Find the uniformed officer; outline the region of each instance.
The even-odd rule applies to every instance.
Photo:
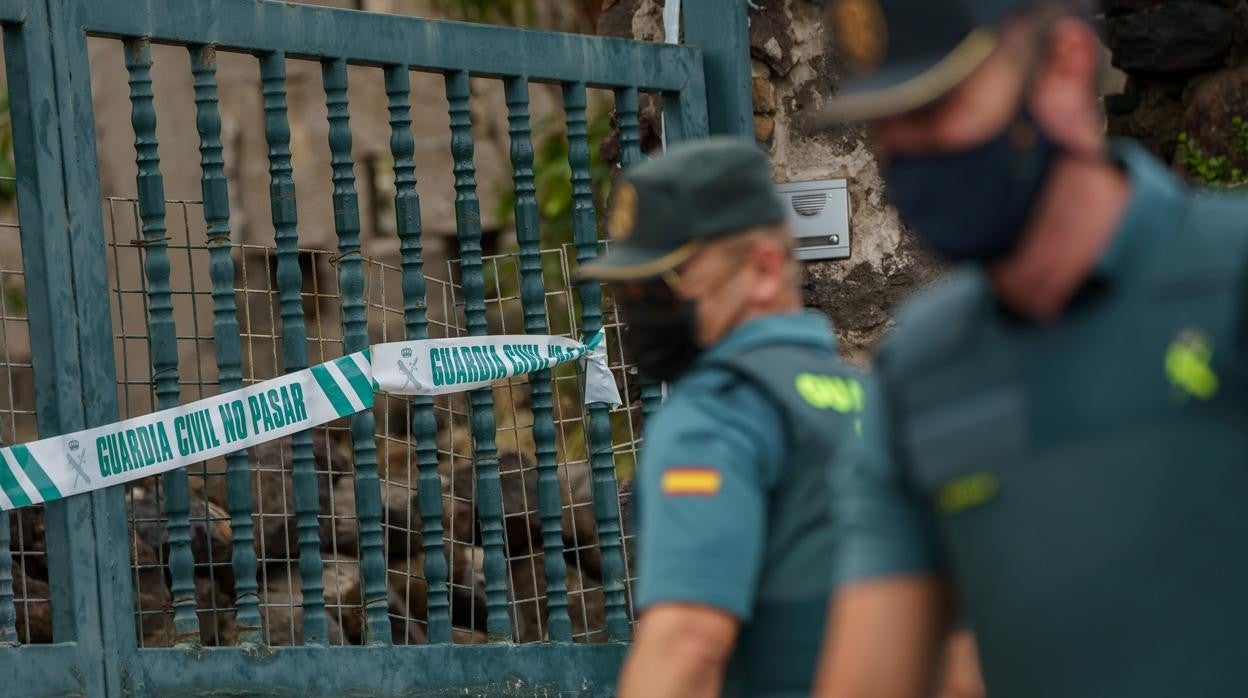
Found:
[[[642,613],[637,635],[621,676],[620,695],[629,698],[690,698],[715,695],[808,696],[822,634],[831,570],[826,463],[862,408],[863,386],[838,362],[832,330],[825,318],[802,309],[794,242],[772,182],[768,161],[752,141],[717,138],[671,149],[670,153],[632,168],[617,185],[607,226],[614,243],[605,257],[581,270],[581,276],[609,281],[625,313],[629,349],[643,374],[670,385],[669,399],[647,423],[636,483],[638,553],[635,603]]]
[[[828,14],[840,47],[861,71],[832,107],[834,118],[867,119],[892,200],[903,218],[933,251],[958,265],[949,277],[908,304],[877,362],[878,392],[868,396],[864,445],[835,473],[836,591],[820,687],[822,696],[922,696],[938,644],[951,617],[967,617],[977,636],[989,696],[1241,696],[1248,685],[1248,553],[1248,363],[1244,352],[1248,294],[1248,199],[1189,189],[1136,143],[1105,140],[1096,92],[1101,49],[1094,31],[1075,4],[1051,0],[831,0]],[[956,591],[957,606],[945,603],[945,587]]]

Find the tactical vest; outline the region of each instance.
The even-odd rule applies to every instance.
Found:
[[[829,515],[828,465],[847,422],[861,412],[862,394],[858,379],[843,368],[833,351],[800,345],[778,344],[750,350],[714,361],[714,365],[731,370],[760,390],[776,406],[786,427],[787,460],[768,498],[766,541],[761,576],[751,620],[743,626],[726,676],[724,696],[773,697],[808,696],[824,628],[831,575],[832,543]]]
[[[911,484],[932,506],[948,565],[975,631],[989,695],[1017,697],[1184,696],[1240,695],[1248,686],[1248,391],[1245,379],[1244,266],[1248,251],[1243,218],[1211,204],[1194,206],[1191,219],[1135,246],[1130,266],[1102,285],[1089,284],[1057,326],[1037,327],[1012,318],[992,302],[982,279],[962,280],[924,336],[897,337],[913,347],[881,361],[881,372],[897,418],[898,442]]]

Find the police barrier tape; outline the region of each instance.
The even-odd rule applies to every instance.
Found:
[[[29,443],[0,448],[0,510],[8,510],[117,485],[245,449],[372,408],[376,389],[395,395],[437,395],[482,388],[504,378],[530,373],[585,357],[585,403],[621,404],[618,391],[607,365],[604,333],[601,329],[587,344],[555,336],[508,335],[410,341],[381,344],[310,368],[233,391],[143,416]]]

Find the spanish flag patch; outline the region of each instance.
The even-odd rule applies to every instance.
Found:
[[[661,482],[662,494],[670,496],[713,496],[719,492],[722,482],[722,475],[716,468],[702,466],[688,466],[668,469],[663,474]]]

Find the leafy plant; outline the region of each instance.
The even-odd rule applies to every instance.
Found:
[[[534,169],[538,203],[543,221],[543,248],[569,243],[573,241],[571,168],[568,160],[569,146],[566,131],[548,115],[539,120],[535,128],[541,140],[534,154]],[[602,99],[594,103],[589,110],[587,133],[590,154],[589,169],[597,209],[601,212],[610,188],[610,166],[601,155],[601,144],[610,132],[610,104]],[[514,191],[500,206],[506,205],[505,213],[512,210],[514,202]]]
[[[16,169],[14,160],[12,127],[7,86],[0,85],[0,198],[10,200],[16,196]]]
[[[574,255],[573,201],[568,137],[564,123],[549,115],[535,120],[532,127],[534,184],[539,216],[540,248],[543,252],[564,249],[568,255]],[[583,410],[576,366],[569,364],[553,369],[555,414],[559,436],[556,440],[559,461],[564,463],[588,458],[583,421],[577,418]],[[517,26],[532,26],[536,13],[535,0],[434,0],[434,7],[449,16],[469,21]],[[590,156],[589,171],[596,212],[601,216],[611,187],[610,164],[601,155],[601,145],[611,131],[610,115],[612,106],[609,100],[595,100],[588,105],[586,130]],[[486,292],[489,297],[513,298],[519,295],[520,277],[517,245],[513,245],[483,269]],[[547,298],[549,331],[553,334],[575,334],[579,325],[580,305],[576,294],[551,294]],[[566,284],[560,254],[542,254],[542,273],[545,289],[558,289]],[[630,441],[631,427],[629,411],[624,410],[611,414],[613,442],[621,444]],[[516,200],[514,189],[508,182],[500,193],[495,213],[499,221],[513,219]],[[617,450],[615,461],[617,472],[622,479],[630,479],[634,467],[632,451]],[[518,325],[520,318],[514,317],[509,322]]]
[[[11,317],[27,317],[26,297],[24,285],[20,277],[16,276],[5,275],[0,291],[6,314]]]
[[[540,249],[544,251],[564,249],[567,255],[574,255],[573,200],[568,136],[563,122],[549,116],[536,120],[533,126],[535,195],[539,213]],[[588,458],[583,422],[575,417],[583,410],[576,365],[567,364],[553,369],[556,418],[560,435],[556,442],[561,463]],[[597,100],[588,105],[586,130],[590,156],[589,171],[596,212],[595,230],[601,230],[600,223],[611,188],[610,163],[601,155],[601,145],[611,131],[611,104],[609,100]],[[514,244],[493,264],[485,268],[487,292],[499,291],[504,298],[518,296],[520,280],[516,248]],[[554,334],[576,333],[579,325],[580,303],[576,293],[547,295],[549,330]],[[550,290],[559,289],[567,283],[563,273],[561,254],[542,254],[544,287]],[[619,410],[610,415],[613,444],[627,444],[633,436],[629,410]],[[504,185],[495,210],[497,219],[505,221],[513,218],[516,199],[513,186]],[[635,466],[632,450],[616,448],[615,470],[622,481],[631,478]]]
[[[1229,187],[1238,187],[1248,183],[1248,174],[1237,162],[1248,157],[1248,120],[1241,116],[1235,116],[1231,121],[1232,143],[1232,153],[1207,154],[1187,132],[1181,132],[1178,137],[1178,156],[1189,175],[1197,181],[1207,185]]]
[[[535,143],[533,166],[537,200],[540,217],[541,250],[553,250],[570,245],[574,239],[572,186],[567,133],[562,123],[548,116],[537,120],[533,127]],[[598,99],[589,106],[587,121],[587,138],[590,154],[589,170],[596,210],[601,218],[611,186],[610,165],[601,155],[601,145],[610,132],[610,102]],[[510,256],[498,266],[499,280],[486,278],[487,289],[499,288],[505,297],[518,293],[519,276],[515,258]],[[548,287],[563,281],[558,255],[543,255],[543,275]],[[512,218],[516,201],[514,190],[509,185],[499,198],[495,214],[500,221]],[[559,325],[566,312],[554,312],[550,319],[553,332],[566,332],[572,328]],[[514,247],[504,253],[516,252]]]

